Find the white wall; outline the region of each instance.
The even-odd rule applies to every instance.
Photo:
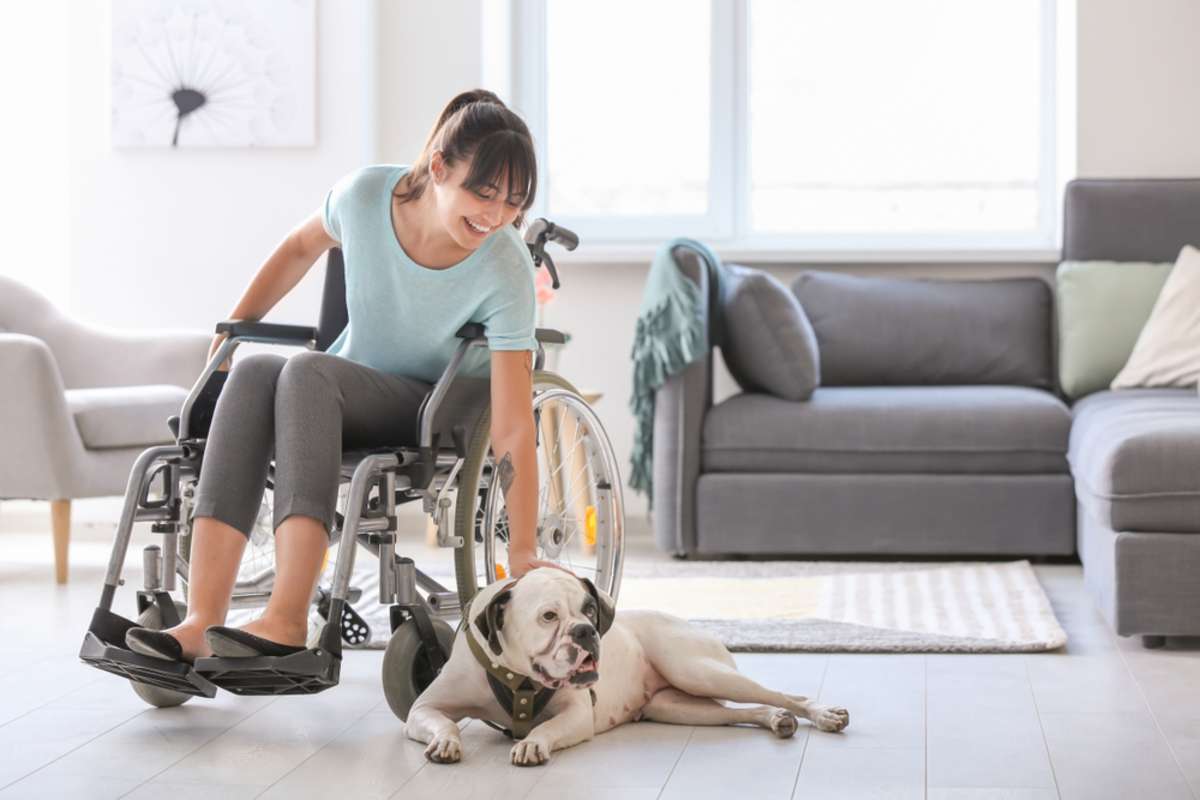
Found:
[[[319,206],[330,186],[339,176],[374,158],[374,0],[324,0],[317,3],[317,147],[293,149],[113,150],[109,142],[109,27],[107,2],[73,2],[70,17],[70,135],[68,156],[71,181],[70,307],[74,312],[101,324],[144,327],[172,326],[209,329],[228,314],[259,265],[288,231]],[[280,321],[314,324],[320,293],[320,270],[315,270],[270,316]]]
[[[1087,177],[1200,177],[1200,7],[1198,0],[1079,0],[1078,53],[1078,174]]]
[[[411,0],[367,0],[320,0],[318,30],[318,145],[315,149],[211,152],[111,151],[107,143],[108,31],[103,4],[76,4],[71,24],[73,124],[71,146],[73,242],[71,264],[72,306],[87,317],[112,324],[208,326],[229,310],[262,258],[291,226],[319,203],[330,184],[345,171],[372,160],[406,163],[416,156],[437,113],[454,93],[480,84],[485,50],[480,41],[483,0],[432,3]],[[1200,27],[1200,4],[1193,0],[1078,0],[1078,154],[1080,175],[1200,175],[1200,107],[1195,96],[1200,60],[1193,36]],[[631,386],[628,356],[647,265],[571,263],[563,266],[564,290],[548,310],[547,323],[574,334],[560,370],[579,385],[605,392],[597,409],[615,442],[622,467],[627,468],[633,428],[627,405]],[[836,268],[863,274],[973,276],[1052,273],[1051,264],[942,265],[847,265]],[[314,319],[320,288],[310,279],[282,304],[274,319],[302,322]],[[771,266],[770,271],[788,283],[801,267]],[[733,384],[722,373],[717,394],[727,394]],[[645,504],[630,496],[634,516]]]

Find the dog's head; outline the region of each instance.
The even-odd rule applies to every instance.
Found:
[[[552,688],[592,686],[599,678],[600,648],[601,638],[612,625],[615,609],[612,599],[586,578],[579,578],[557,569],[539,568],[500,588],[482,609],[476,611],[472,623],[492,652],[509,666]]]

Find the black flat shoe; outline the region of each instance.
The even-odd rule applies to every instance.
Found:
[[[205,637],[215,656],[227,658],[239,658],[269,656],[278,657],[291,655],[307,650],[305,646],[292,646],[274,642],[236,628],[221,626],[211,626],[205,630]]]
[[[133,627],[126,632],[125,643],[130,650],[139,654],[167,661],[184,662],[190,663],[190,659],[185,659],[181,645],[177,639],[165,632],[142,627]]]

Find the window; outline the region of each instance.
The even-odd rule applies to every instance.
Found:
[[[1056,0],[609,0],[601,5],[561,0],[516,0],[515,104],[531,123],[543,165],[538,212],[609,244],[657,241],[676,235],[694,235],[724,247],[800,251],[1044,250],[1057,245]]]

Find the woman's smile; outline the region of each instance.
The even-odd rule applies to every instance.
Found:
[[[483,225],[476,223],[465,217],[462,217],[469,232],[473,235],[480,238],[485,237],[492,231],[492,227]]]

